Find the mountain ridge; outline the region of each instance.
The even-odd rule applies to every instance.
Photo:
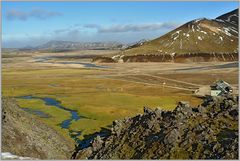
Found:
[[[52,40],[40,45],[39,45],[35,47],[27,46],[23,48],[20,49],[23,50],[44,50],[59,51],[76,50],[96,50],[113,49],[121,49],[123,46],[123,44],[118,42],[113,41],[105,42],[80,42],[72,41],[56,40]]]
[[[150,61],[161,62],[182,62],[215,61],[238,61],[238,29],[236,28],[236,24],[238,27],[238,19],[231,20],[227,17],[238,17],[238,9],[220,16],[215,19],[209,19],[205,18],[197,19],[190,21],[158,38],[148,41],[141,45],[127,49],[118,54],[122,58],[114,61],[116,62],[120,61],[123,62],[146,62]],[[100,61],[101,63],[101,58],[97,58],[93,61]]]

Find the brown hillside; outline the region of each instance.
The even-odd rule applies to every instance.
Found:
[[[158,38],[151,41],[148,41],[139,46],[124,50],[121,54],[111,57],[117,62],[121,61],[126,62],[149,62],[147,61],[156,62],[168,61],[179,62],[186,62],[211,61],[238,61],[238,30],[236,26],[238,26],[238,13],[238,9],[218,17],[217,19],[208,19],[204,18],[191,21],[164,35]]]

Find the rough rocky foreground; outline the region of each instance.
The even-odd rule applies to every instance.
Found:
[[[148,108],[144,108],[144,113],[131,118],[127,118],[123,120],[115,121],[113,123],[110,136],[106,138],[96,137],[93,141],[90,147],[75,152],[75,159],[238,159],[238,96],[227,96],[223,97],[207,97],[202,104],[197,107],[191,107],[188,103],[180,102],[174,111],[163,111],[159,109],[152,110]]]
[[[2,100],[2,145],[1,149],[3,159],[5,154],[9,154],[4,158],[9,159],[9,156],[11,157],[10,159],[29,159],[29,157],[32,159],[36,158],[41,159],[69,159],[74,148],[61,136],[55,131],[47,126],[36,118],[30,114],[20,109],[17,105],[14,99],[10,98],[5,98],[5,96]],[[16,156],[21,156],[23,157],[18,157]],[[16,157],[13,157],[14,154]]]

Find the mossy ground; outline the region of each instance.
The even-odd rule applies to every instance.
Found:
[[[166,110],[172,110],[176,105],[178,101],[184,100],[189,101],[194,104],[198,104],[200,100],[192,96],[190,92],[179,95],[178,96],[179,90],[171,89],[165,89],[163,90],[161,86],[149,86],[142,84],[113,79],[108,79],[96,77],[94,75],[100,71],[96,69],[56,69],[52,68],[46,69],[32,69],[28,67],[16,69],[17,68],[3,69],[2,90],[4,96],[16,97],[29,95],[43,97],[49,97],[54,98],[61,102],[62,105],[70,109],[76,110],[80,116],[88,117],[71,123],[70,129],[82,131],[81,140],[85,134],[86,135],[99,131],[101,128],[111,124],[113,120],[134,116],[138,113],[142,113],[143,106],[154,107],[152,108],[160,107]],[[49,118],[39,118],[43,121],[67,137],[69,137],[66,130],[60,128],[58,124],[70,117],[69,113],[58,108],[45,105],[43,101],[39,100],[29,100],[17,99],[18,103],[21,107],[25,107],[40,110],[52,116]]]

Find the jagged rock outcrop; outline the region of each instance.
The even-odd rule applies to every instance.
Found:
[[[49,127],[35,117],[28,113],[20,109],[13,98],[9,98],[3,97],[2,100],[2,142],[1,146],[2,158],[9,159],[32,159],[36,158],[41,159],[69,159],[74,148],[72,145],[54,130]]]
[[[205,98],[203,103],[197,107],[192,107],[186,102],[179,102],[178,106],[172,111],[163,111],[160,109],[153,110],[149,108],[144,107],[144,113],[131,118],[127,118],[123,120],[114,121],[112,127],[110,136],[106,138],[96,138],[92,143],[90,147],[80,150],[77,155],[76,159],[238,159],[238,97],[234,96],[227,96],[223,97],[211,97]]]

